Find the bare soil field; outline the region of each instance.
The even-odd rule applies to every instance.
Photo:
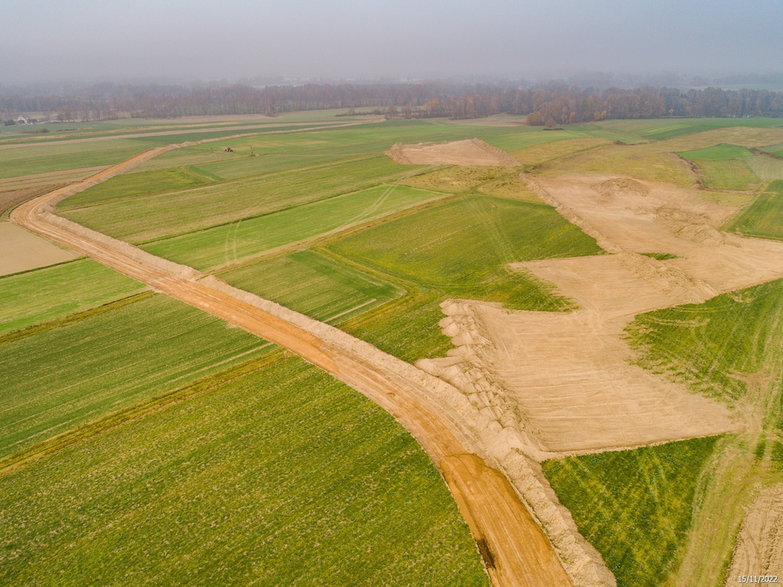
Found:
[[[783,485],[778,485],[764,490],[748,511],[740,532],[729,572],[726,579],[726,585],[735,585],[740,575],[770,575],[783,576]]]
[[[443,308],[447,315],[445,332],[454,334],[455,349],[449,358],[428,360],[424,366],[469,393],[471,398],[477,396],[494,408],[514,414],[516,426],[527,431],[540,449],[539,460],[570,454],[627,448],[677,439],[717,434],[737,428],[721,405],[691,393],[682,387],[663,380],[628,362],[634,355],[620,337],[625,321],[607,321],[599,312],[586,310],[568,313],[554,313],[509,311],[486,303],[454,302]],[[481,386],[487,380],[494,383],[495,394],[503,394],[500,398],[490,396]]]
[[[15,224],[7,222],[0,222],[0,250],[4,251],[0,258],[0,275],[6,275],[71,260],[77,258],[79,255],[70,250],[65,249],[51,243],[45,239]]]
[[[509,167],[518,166],[522,164],[509,154],[478,139],[467,139],[438,144],[395,144],[386,153],[390,158],[402,164],[443,165]]]

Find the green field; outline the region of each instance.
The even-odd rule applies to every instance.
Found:
[[[675,569],[691,523],[695,494],[701,471],[712,452],[715,438],[703,438],[628,451],[610,452],[543,462],[544,470],[561,503],[569,509],[580,531],[601,554],[616,578],[619,587],[657,586],[665,582],[667,575]]]
[[[444,195],[405,186],[383,185],[276,212],[240,221],[170,239],[155,242],[142,248],[156,255],[200,269],[206,269],[225,264],[229,264],[273,248],[301,241],[331,231],[359,223],[390,212],[438,198]]]
[[[0,279],[0,560],[0,584],[396,584],[487,585],[479,554],[439,474],[408,432],[362,395],[270,344],[85,259]],[[3,150],[0,178],[115,163],[155,145],[211,137],[219,140],[172,151],[59,204],[63,216],[172,260],[211,272],[233,285],[333,325],[408,362],[445,355],[453,344],[441,331],[442,301],[455,298],[489,301],[517,310],[568,311],[575,306],[528,273],[509,270],[509,262],[602,254],[596,242],[526,190],[521,169],[399,165],[383,154],[393,144],[480,138],[517,156],[528,173],[615,174],[691,187],[697,179],[681,156],[697,165],[705,187],[744,191],[783,177],[783,161],[763,153],[758,146],[779,141],[780,119],[678,119],[603,121],[551,130],[478,121],[397,120],[350,127],[263,134],[300,123],[347,123],[333,111],[246,122],[248,136],[235,138],[220,122],[136,121],[74,124],[71,137],[112,136],[99,142],[61,143],[68,135],[43,137],[40,144]],[[558,496],[623,585],[720,584],[740,523],[757,487],[783,481],[783,285],[783,279],[693,304],[638,315],[625,332],[639,365],[726,404],[747,427],[733,435],[547,461],[542,465]],[[783,181],[773,181],[762,194],[703,192],[707,198],[753,201],[726,226],[743,234],[783,240]],[[114,134],[165,130],[176,134],[120,140]],[[0,140],[34,140],[6,130]],[[646,255],[658,259],[673,258],[652,248]]]
[[[136,243],[177,234],[181,234],[240,219],[269,213],[373,186],[415,173],[417,168],[398,164],[383,155],[321,166],[314,168],[279,173],[201,187],[184,191],[140,197],[86,208],[66,210],[63,215],[74,221],[115,237]]]
[[[77,260],[72,262],[15,275],[0,277],[0,334],[16,330],[47,321],[53,320],[125,297],[143,290],[145,286],[91,260]]]
[[[442,333],[439,324],[444,315],[440,307],[444,297],[433,292],[424,293],[414,288],[413,293],[378,308],[340,325],[341,329],[372,344],[382,350],[405,361],[413,363],[419,359],[445,356],[446,352],[453,347],[451,340]]]
[[[307,250],[277,257],[223,273],[218,276],[230,284],[322,321],[340,323],[372,309],[403,294],[400,288],[316,252]]]
[[[745,235],[778,240],[783,240],[783,181],[776,181],[769,184],[767,192],[759,194],[750,206],[742,211],[727,224],[726,229]]]
[[[514,129],[453,124],[435,120],[413,120],[409,121],[388,121],[381,124],[369,124],[338,129],[326,129],[295,133],[268,135],[254,135],[190,147],[169,152],[144,164],[141,168],[146,170],[187,165],[197,165],[217,175],[228,178],[241,178],[284,169],[309,166],[315,163],[382,154],[394,143],[438,142],[477,137],[486,138],[502,134],[539,132],[534,129],[525,127]],[[229,146],[235,151],[230,154],[223,153],[223,149]]]
[[[60,204],[60,208],[64,210],[97,204],[101,204],[112,201],[183,190],[214,182],[214,180],[189,168],[173,168],[156,171],[130,173],[117,176],[68,198]]]
[[[638,179],[676,184],[685,187],[691,186],[694,182],[694,178],[684,163],[673,154],[652,149],[649,145],[623,145],[610,144],[576,152],[574,154],[549,161],[536,167],[536,173],[544,173],[548,175],[558,175],[572,173],[627,175]]]
[[[764,151],[773,155],[777,157],[783,157],[783,144],[775,144],[777,145],[772,145],[764,147]]]
[[[0,401],[0,456],[7,455],[109,413],[164,392],[262,353],[272,345],[238,329],[229,329],[224,322],[165,296],[155,296],[58,328],[45,330],[32,336],[0,345],[0,361],[3,385]]]
[[[115,139],[91,143],[77,143],[24,146],[0,151],[0,179],[58,171],[112,165],[148,149],[151,145],[142,141],[130,139]]]
[[[562,309],[569,306],[566,301],[549,293],[545,287],[525,275],[506,269],[505,265],[512,262],[537,259],[597,254],[601,252],[595,241],[567,222],[551,208],[547,206],[484,196],[467,196],[454,201],[403,217],[346,237],[330,245],[329,249],[342,256],[362,262],[380,271],[414,282],[423,288],[449,296],[500,302],[511,308],[524,309]]]
[[[754,156],[752,152],[744,147],[727,144],[720,144],[711,147],[682,152],[678,154],[696,164],[705,186],[714,189],[737,190],[748,190],[758,185],[761,181],[748,164],[747,160],[752,159]]]
[[[740,127],[772,128],[783,127],[783,122],[779,119],[771,118],[755,118],[747,119],[725,118],[685,118],[680,119],[626,120],[613,120],[594,123],[603,129],[614,129],[633,133],[647,140],[659,141],[671,139],[687,135],[721,128]]]
[[[736,292],[732,292],[715,297],[702,304],[683,305],[639,315],[627,329],[628,340],[639,349],[639,364],[655,372],[663,373],[689,384],[694,390],[714,398],[734,401],[745,393],[746,386],[738,375],[763,372],[776,373],[778,361],[783,360],[780,349],[783,344],[783,279]]]
[[[0,479],[0,584],[158,583],[163,584],[382,584],[487,585],[478,551],[440,476],[415,441],[386,413],[356,392],[300,360],[287,358],[247,377],[87,441]]]

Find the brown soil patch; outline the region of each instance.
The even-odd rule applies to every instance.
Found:
[[[0,222],[0,249],[3,253],[0,257],[0,275],[6,275],[59,263],[77,258],[79,255],[70,250],[64,249],[17,225],[7,222]]]
[[[449,358],[431,360],[423,365],[465,391],[471,398],[492,408],[503,422],[512,417],[517,421],[507,423],[525,430],[535,439],[540,451],[535,457],[542,459],[568,454],[632,447],[677,439],[718,434],[735,428],[725,408],[630,363],[633,354],[621,337],[626,320],[609,320],[599,312],[590,310],[562,313],[508,311],[494,305],[471,302],[454,302],[444,305],[446,332],[453,331],[456,347]],[[489,391],[485,380],[495,384]]]
[[[783,485],[777,485],[763,491],[759,497],[748,510],[739,535],[732,562],[725,585],[736,585],[740,575],[772,575],[783,576]]]
[[[487,166],[498,167],[512,167],[522,165],[519,161],[504,151],[475,138],[438,144],[428,144],[422,143],[413,145],[395,144],[385,153],[391,158],[401,164],[437,165]]]

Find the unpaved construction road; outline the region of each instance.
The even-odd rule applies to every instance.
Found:
[[[444,399],[451,391],[447,384],[338,330],[224,284],[215,278],[204,276],[193,269],[158,258],[130,245],[85,228],[55,215],[52,206],[62,199],[126,171],[176,146],[168,146],[150,150],[77,183],[42,196],[21,205],[12,212],[10,219],[25,227],[88,256],[153,288],[290,350],[366,395],[394,416],[421,444],[442,472],[477,543],[492,581],[498,585],[568,585],[572,583],[552,546],[507,479],[481,457],[482,447],[475,432],[463,423],[448,402],[460,397]]]

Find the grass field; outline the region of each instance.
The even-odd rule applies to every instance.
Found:
[[[610,141],[604,138],[570,138],[566,139],[537,145],[513,152],[513,154],[519,161],[528,166],[533,167],[547,162],[554,159],[574,154],[581,151],[585,151],[608,144]]]
[[[714,189],[733,190],[748,190],[758,186],[761,180],[748,165],[747,160],[754,157],[753,153],[744,147],[726,144],[720,144],[711,147],[682,152],[678,154],[697,165],[703,182],[706,187]]]
[[[779,240],[783,240],[783,181],[776,181],[769,184],[767,192],[759,194],[751,205],[742,211],[727,224],[726,229],[746,235]]]
[[[313,367],[218,320],[155,293],[90,261],[83,260],[0,279],[0,520],[0,584],[158,583],[163,584],[487,584],[476,548],[436,470],[412,438],[375,404]],[[144,247],[151,252],[216,274],[227,282],[334,325],[404,360],[443,356],[453,344],[440,330],[441,302],[451,297],[484,300],[523,310],[564,311],[572,304],[528,274],[508,271],[508,262],[602,253],[596,242],[527,191],[517,169],[402,166],[382,155],[393,143],[437,142],[477,137],[511,152],[534,174],[589,173],[624,175],[690,187],[696,178],[677,153],[698,165],[706,186],[743,191],[780,177],[783,162],[759,151],[780,152],[783,121],[754,119],[685,119],[604,121],[552,131],[433,120],[391,121],[363,126],[274,134],[260,133],[310,120],[302,113],[247,124],[253,135],[174,150],[60,204],[66,217]],[[689,305],[639,315],[626,332],[639,364],[731,406],[743,423],[758,415],[760,423],[732,436],[548,461],[543,467],[561,501],[624,585],[717,584],[755,485],[783,481],[783,280]],[[177,135],[16,148],[0,151],[0,177],[114,163],[156,144],[233,134],[215,122],[187,127],[174,120],[74,126],[81,136],[171,128]],[[728,225],[742,234],[783,239],[783,181],[772,184]],[[331,112],[312,115],[314,122],[345,122]],[[754,194],[736,192],[729,197],[749,201]],[[651,249],[650,258],[672,258]],[[714,190],[704,197],[727,198]]]
[[[467,167],[453,166],[416,176],[403,180],[406,185],[439,191],[454,193],[477,191],[484,194],[541,204],[541,200],[528,190],[520,178],[520,173],[518,169],[510,170],[506,168],[480,167]]]
[[[280,246],[298,242],[334,230],[370,219],[403,208],[423,203],[444,195],[404,186],[384,185],[292,208],[264,216],[260,216],[166,240],[158,241],[144,247],[148,252],[200,269],[206,269],[220,265],[234,263],[243,258]]]
[[[125,174],[115,177],[68,198],[60,205],[61,209],[77,208],[97,204],[102,204],[110,201],[184,190],[213,182],[215,180],[188,168],[173,168],[164,170]]]
[[[0,334],[16,330],[85,310],[142,291],[145,286],[91,260],[78,260],[73,262],[0,278]]]
[[[715,438],[704,438],[627,451],[611,452],[543,462],[543,468],[559,499],[571,512],[580,531],[598,550],[615,576],[620,587],[658,586],[676,568],[691,522],[697,485],[703,466],[712,453]]]
[[[107,166],[124,160],[149,148],[151,145],[142,141],[129,139],[104,140],[96,143],[78,143],[25,146],[0,151],[0,179],[35,174],[99,166]]]
[[[546,258],[597,254],[601,251],[592,239],[564,220],[551,207],[485,196],[466,196],[458,200],[412,214],[346,237],[330,245],[329,249],[340,255],[365,263],[378,270],[414,282],[423,288],[454,297],[501,302],[510,308],[525,309],[560,309],[567,306],[567,302],[550,294],[543,286],[521,274],[511,272],[504,267],[509,262]]]
[[[240,180],[235,182],[217,184],[174,193],[160,194],[65,211],[64,215],[72,220],[109,235],[133,242],[147,241],[169,235],[181,234],[256,215],[265,214],[346,193],[356,191],[415,173],[417,168],[397,164],[384,156],[379,156]]]
[[[440,357],[453,347],[451,340],[442,333],[438,323],[444,316],[439,304],[445,297],[433,292],[424,292],[414,288],[413,293],[361,315],[340,325],[341,329],[372,344],[382,350],[401,359],[412,363],[422,358]]]
[[[721,440],[709,466],[709,476],[700,489],[700,506],[694,509],[695,520],[682,563],[668,581],[672,584],[723,584],[740,525],[761,484],[770,485],[783,481],[779,460],[783,452],[779,436],[783,428],[782,381],[783,360],[783,279],[717,297],[698,305],[687,305],[639,315],[627,330],[629,340],[636,348],[641,365],[684,383],[696,391],[730,404],[743,428],[736,436],[728,436]]]
[[[298,359],[285,359],[245,378],[85,442],[0,479],[0,582],[7,584],[157,583],[168,584],[291,584],[306,583],[379,585],[383,584],[484,585],[488,584],[475,546],[441,478],[414,440],[390,417],[364,397]]]
[[[537,172],[555,175],[567,173],[582,173],[627,175],[638,179],[671,183],[686,187],[694,184],[694,178],[684,163],[671,154],[652,150],[646,145],[606,145],[576,153],[572,155],[553,160],[538,167]]]
[[[46,330],[29,337],[0,345],[0,362],[4,384],[0,398],[0,456],[9,454],[123,407],[182,385],[197,378],[229,367],[238,360],[256,356],[271,345],[238,329],[229,329],[224,322],[164,296],[154,296],[62,327]]]
[[[769,153],[778,157],[783,157],[783,144],[774,144],[776,145],[765,146],[763,150],[768,153]]]
[[[682,136],[717,129],[736,127],[767,128],[767,127],[776,128],[783,127],[783,122],[779,119],[771,118],[755,118],[747,119],[725,118],[685,118],[681,119],[622,120],[609,120],[593,124],[604,130],[611,130],[632,133],[644,139],[656,141],[668,140]]]
[[[306,132],[271,135],[256,135],[201,145],[169,152],[146,163],[142,168],[147,170],[173,166],[197,165],[217,175],[228,178],[241,178],[283,169],[311,165],[315,163],[371,155],[380,155],[394,143],[438,142],[476,137],[486,138],[498,135],[537,132],[528,126],[516,129],[453,124],[435,120],[413,120],[409,121],[389,121],[379,124],[369,124],[347,128],[315,130]],[[231,155],[223,153],[223,149],[229,145],[234,151]],[[251,151],[257,157],[250,157]]]
[[[640,365],[657,372],[666,373],[690,384],[693,389],[709,396],[726,400],[735,400],[743,395],[746,385],[735,375],[767,372],[774,367],[769,362],[783,359],[779,350],[783,344],[783,279],[751,288],[718,296],[702,304],[684,305],[639,315],[627,330],[629,341],[640,350]]]
[[[400,296],[404,293],[400,288],[316,252],[307,250],[277,257],[219,274],[222,279],[235,286],[322,321],[340,323]]]

